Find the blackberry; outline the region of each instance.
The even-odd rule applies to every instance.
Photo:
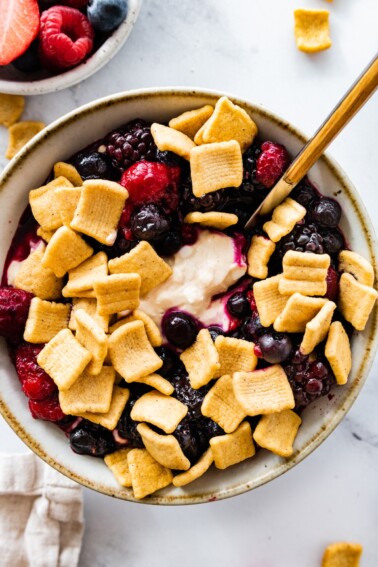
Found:
[[[163,362],[163,366],[158,370],[159,374],[166,378],[167,378],[175,373],[179,374],[184,371],[184,366],[177,355],[174,350],[167,346],[156,347],[155,350],[156,354],[160,357]]]
[[[324,252],[323,239],[315,224],[305,224],[303,225],[297,224],[294,228],[292,232],[281,240],[277,247],[278,253],[281,259],[287,251],[292,250],[300,252],[309,252],[318,254],[322,254]]]
[[[132,421],[130,414],[135,403],[143,394],[150,390],[150,388],[142,384],[131,384],[128,385],[130,392],[130,398],[119,420],[116,428],[120,437],[128,440],[130,445],[137,448],[140,448],[144,446],[142,439],[137,429],[138,422]]]
[[[112,158],[114,167],[123,172],[136,162],[141,160],[154,161],[156,157],[157,148],[154,142],[151,134],[150,127],[143,119],[135,119],[107,135],[103,141],[105,148],[106,154]]]
[[[243,176],[242,189],[248,192],[255,192],[257,184],[255,177],[256,169],[256,163],[257,159],[261,152],[260,144],[254,144],[251,145],[243,155]]]
[[[181,184],[181,206],[184,214],[194,211],[206,212],[219,210],[226,202],[225,195],[225,190],[220,190],[209,193],[201,197],[195,197],[192,190],[192,183],[190,177]]]

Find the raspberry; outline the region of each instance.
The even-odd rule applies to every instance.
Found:
[[[282,175],[286,169],[289,163],[289,155],[285,147],[279,144],[268,141],[262,144],[261,149],[261,154],[257,157],[256,166],[255,178],[257,182],[268,188],[272,187],[275,183]]]
[[[22,290],[9,287],[2,287],[0,290],[0,335],[14,342],[18,342],[22,338],[31,300],[33,296],[31,293]]]
[[[63,6],[53,6],[42,13],[40,23],[40,30],[39,35],[41,59],[44,66],[48,69],[53,71],[71,68],[81,63],[92,50],[93,46],[94,31],[87,17],[77,9]]]
[[[331,265],[328,269],[326,280],[327,284],[327,288],[326,297],[330,300],[335,301],[338,295],[339,291],[339,275]]]
[[[59,402],[58,396],[57,394],[51,397],[41,400],[29,400],[29,408],[33,418],[38,419],[54,422],[58,422],[64,419],[65,415],[62,411]]]
[[[57,391],[57,387],[51,378],[37,363],[36,358],[44,346],[40,345],[23,344],[17,347],[15,354],[15,363],[18,376],[24,392],[27,397],[33,400],[42,400],[49,397]]]
[[[153,140],[150,130],[150,126],[142,119],[135,119],[119,129],[113,131],[105,137],[103,142],[106,148],[106,153],[113,159],[113,165],[123,172],[138,161],[147,160],[155,160],[157,153],[157,148]]]

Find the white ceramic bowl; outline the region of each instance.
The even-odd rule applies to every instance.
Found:
[[[56,75],[34,80],[30,80],[28,75],[17,70],[11,64],[0,68],[0,92],[4,93],[24,95],[36,95],[58,91],[74,85],[86,79],[105,65],[119,50],[125,42],[130,34],[137,19],[142,4],[142,0],[128,0],[128,11],[126,19],[120,25],[109,37],[87,60],[76,67]]]
[[[200,90],[170,88],[128,92],[99,100],[82,107],[51,124],[23,149],[8,166],[1,178],[0,211],[0,265],[2,265],[20,217],[27,203],[29,190],[42,184],[54,162],[65,159],[81,148],[118,126],[133,118],[139,117],[149,120],[166,121],[186,110],[214,103],[223,93]],[[169,487],[142,501],[157,504],[187,504],[212,501],[236,495],[257,487],[286,472],[310,453],[328,436],[341,420],[356,398],[366,378],[377,347],[377,310],[375,309],[364,332],[358,334],[352,341],[353,365],[348,385],[333,388],[333,398],[324,397],[309,406],[303,414],[303,422],[295,443],[295,453],[288,461],[261,449],[255,457],[223,471],[212,468],[203,477],[183,488]],[[134,500],[130,489],[120,487],[101,459],[77,455],[72,452],[64,435],[56,426],[42,421],[33,420],[29,412],[26,399],[20,388],[17,377],[4,344],[0,344],[0,411],[9,424],[26,444],[43,459],[64,474],[86,486],[106,494],[129,500]],[[341,226],[352,248],[370,260],[377,270],[375,235],[366,211],[356,191],[339,166],[331,159],[322,157],[312,170],[309,176],[323,193],[337,199],[343,207]],[[249,112],[258,125],[262,137],[282,142],[294,156],[306,141],[301,133],[283,120],[260,106],[230,97]]]

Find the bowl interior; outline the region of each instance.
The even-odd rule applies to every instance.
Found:
[[[213,104],[223,93],[177,89],[135,91],[106,98],[81,108],[54,123],[38,135],[10,164],[0,180],[2,188],[0,214],[0,266],[4,263],[5,257],[19,220],[28,200],[28,191],[42,184],[55,161],[64,160],[81,148],[104,135],[110,130],[136,117],[163,122],[180,113],[207,104]],[[303,422],[295,443],[295,453],[288,461],[261,449],[254,458],[222,471],[213,468],[203,477],[183,488],[169,487],[142,501],[157,504],[186,504],[210,501],[235,495],[259,486],[287,471],[319,445],[340,421],[355,399],[365,380],[377,346],[377,310],[375,309],[364,332],[355,336],[352,342],[353,365],[349,383],[345,386],[334,388],[331,396],[321,398],[307,408],[303,415]],[[27,406],[27,401],[20,389],[16,373],[3,342],[0,346],[0,410],[15,432],[43,459],[66,475],[88,487],[119,498],[134,500],[130,490],[119,486],[101,459],[74,455],[63,433],[54,425],[32,419]],[[336,198],[343,207],[341,226],[351,247],[363,255],[377,268],[374,233],[368,216],[354,188],[337,165],[323,156],[310,172],[310,178],[324,194]],[[258,106],[230,97],[249,112],[257,124],[262,137],[283,143],[294,156],[302,146],[304,139],[301,134],[278,117]]]

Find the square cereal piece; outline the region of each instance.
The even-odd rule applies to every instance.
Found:
[[[204,475],[210,467],[214,460],[212,451],[210,447],[192,467],[186,471],[182,473],[178,474],[174,477],[172,482],[174,486],[179,487],[184,486],[190,483]]]
[[[139,274],[133,273],[128,274],[118,274],[97,278],[93,283],[94,291],[97,301],[97,310],[100,315],[111,315],[126,310],[132,310],[139,306],[139,296],[141,281]]]
[[[107,336],[104,331],[94,318],[89,315],[83,310],[77,310],[75,314],[76,320],[76,338],[92,355],[92,359],[87,367],[86,372],[91,375],[98,375],[102,370],[104,361],[106,357],[108,348],[107,344],[108,340]]]
[[[216,381],[204,398],[201,407],[201,413],[206,417],[210,418],[222,428],[227,433],[233,432],[247,415],[243,408],[236,399],[233,389],[233,380],[231,375],[224,375]]]
[[[203,107],[189,111],[187,111],[180,115],[174,118],[169,121],[169,127],[179,131],[183,133],[191,139],[194,140],[194,138],[199,129],[201,128],[212,114],[214,110],[214,107],[210,105],[205,105]]]
[[[203,133],[205,129],[206,123],[206,121],[200,128],[197,132],[194,137],[194,140],[195,144],[200,145],[201,145],[204,143],[203,138]]]
[[[264,223],[263,228],[273,242],[277,242],[292,231],[296,223],[303,219],[307,211],[304,207],[294,200],[288,197],[281,204],[274,208],[271,220]]]
[[[339,254],[339,260],[338,271],[342,272],[346,272],[354,276],[358,282],[369,287],[372,287],[374,283],[374,270],[372,265],[367,260],[357,253],[349,250],[342,250]]]
[[[100,373],[94,377],[85,370],[68,390],[59,392],[59,401],[63,412],[68,415],[79,415],[86,412],[105,413],[109,412],[112,397],[113,387],[115,379],[115,370],[111,367],[103,367]]]
[[[67,328],[70,314],[71,306],[67,304],[56,303],[43,300],[35,296],[31,301],[28,316],[26,323],[23,337],[25,341],[36,344],[48,342],[63,329]]]
[[[190,156],[190,165],[192,181],[193,193],[197,198],[209,193],[228,187],[239,187],[243,179],[243,167],[242,156],[239,144],[234,140],[230,141],[203,145],[192,149]]]
[[[108,264],[110,274],[129,273],[135,273],[139,274],[142,280],[141,287],[141,297],[145,296],[152,289],[162,283],[169,278],[172,273],[171,267],[161,258],[157,254],[149,243],[145,241],[141,241],[138,245],[129,252],[120,257],[110,260]]]
[[[351,274],[344,272],[341,276],[339,283],[339,295],[338,306],[345,319],[353,325],[353,327],[359,331],[363,331],[367,323],[368,319],[376,301],[378,295],[376,290],[357,281]]]
[[[60,299],[63,285],[63,279],[57,277],[51,269],[45,268],[42,264],[42,260],[44,253],[44,249],[38,248],[27,257],[21,264],[13,282],[14,287],[28,291],[41,299],[49,300]]]
[[[9,138],[8,147],[6,151],[6,158],[9,159],[13,158],[22,148],[25,145],[45,127],[45,124],[43,122],[31,121],[20,121],[22,122],[17,122],[10,126],[8,130],[9,134]]]
[[[171,470],[161,465],[150,455],[146,449],[132,449],[127,456],[133,491],[136,499],[141,499],[169,485],[172,481],[173,475]]]
[[[0,124],[8,128],[19,120],[23,112],[25,104],[25,100],[24,96],[0,93]]]
[[[294,20],[295,24],[294,29],[297,47],[299,50],[310,53],[324,50],[329,48],[333,44],[330,37],[329,20],[329,10],[324,10],[296,9],[294,12]]]
[[[290,251],[286,252],[283,258],[283,273],[279,283],[279,292],[283,295],[291,295],[297,292],[307,296],[320,296],[325,295],[327,288],[326,278],[330,264],[330,256],[327,254],[318,254],[306,252]]]
[[[58,177],[45,185],[30,191],[29,196],[29,201],[32,211],[34,217],[43,229],[47,231],[54,231],[62,226],[58,200],[56,198],[56,189],[63,187],[72,187],[72,185],[65,177]]]
[[[76,168],[71,164],[63,162],[56,162],[53,167],[54,177],[58,177],[63,176],[71,182],[73,186],[77,187],[81,187],[83,183],[83,180],[80,175]]]
[[[39,236],[47,243],[50,241],[55,232],[55,230],[52,231],[46,230],[41,227],[40,226],[37,230],[37,235]]]
[[[100,425],[110,430],[114,430],[115,429],[125,407],[129,398],[130,393],[129,390],[115,385],[113,391],[109,411],[105,413],[84,412],[79,416],[92,422]],[[96,376],[92,378],[96,381]]]
[[[243,153],[252,143],[258,131],[257,127],[247,112],[239,106],[235,105],[226,97],[221,97],[217,102],[215,106],[214,111],[205,124],[202,137],[204,144],[236,140],[239,144]]]
[[[38,364],[51,376],[60,391],[69,389],[82,373],[92,357],[91,353],[84,348],[76,339],[69,329],[63,329],[54,338],[49,341],[38,355],[37,360]]]
[[[202,329],[198,334],[195,343],[184,351],[179,357],[184,364],[189,376],[189,380],[192,388],[197,389],[207,384],[217,373],[220,368],[219,357],[218,353],[215,347],[208,329]]]
[[[214,343],[218,353],[220,367],[215,376],[222,376],[226,374],[232,374],[237,371],[242,372],[242,371],[246,372],[254,370],[257,364],[257,358],[254,352],[254,343],[240,339],[219,335],[216,339]]]
[[[291,410],[285,410],[280,412],[262,416],[257,425],[253,434],[253,438],[258,445],[282,457],[290,457],[293,453],[293,444],[302,420],[296,413]]]
[[[82,190],[78,204],[70,227],[93,238],[102,244],[110,246],[114,244],[117,234],[117,228],[125,202],[128,197],[128,193],[126,189],[119,184],[113,181],[97,179],[93,179],[84,181]]]
[[[70,270],[76,267],[93,254],[93,249],[76,233],[68,227],[62,226],[55,233],[47,245],[42,260],[42,265],[47,268],[51,269],[57,277],[62,277]]]
[[[298,293],[295,293],[290,296],[282,312],[276,319],[273,324],[274,330],[278,332],[301,333],[305,332],[306,326],[309,321],[314,318],[323,306],[327,303],[328,299],[320,298],[308,297]]]
[[[135,309],[132,313],[125,318],[118,321],[109,329],[111,333],[124,324],[138,320],[142,321],[144,324],[148,339],[153,347],[157,347],[162,345],[163,340],[159,329],[155,322],[145,313],[139,309]]]
[[[254,278],[263,279],[267,278],[268,274],[268,263],[276,247],[275,243],[263,236],[257,235],[253,235],[250,246],[247,254],[248,274]]]
[[[61,220],[61,224],[69,227],[74,217],[75,212],[81,196],[82,191],[82,187],[58,187],[55,192],[55,200],[57,204]]]
[[[166,396],[170,396],[174,392],[174,388],[172,384],[166,379],[158,374],[154,373],[134,381],[136,382],[145,384],[166,395]]]
[[[238,428],[237,430],[232,433],[214,437],[210,439],[210,445],[212,452],[215,466],[219,469],[224,469],[243,461],[255,455],[255,448],[253,443],[251,427],[248,422],[243,422]]]
[[[148,340],[144,325],[141,321],[135,321],[124,325],[115,331],[110,336],[108,346],[111,361],[117,372],[128,382],[132,382],[149,375],[153,373],[161,367],[163,363],[159,356],[156,353]]]
[[[195,147],[193,140],[183,133],[177,130],[154,122],[151,126],[151,133],[156,145],[160,151],[170,151],[182,157],[188,161],[190,157],[190,152],[193,147]]]
[[[215,228],[219,230],[224,230],[229,227],[234,225],[238,223],[238,218],[235,214],[212,211],[213,212],[200,213],[202,212],[192,212],[187,214],[184,219],[184,222],[190,224],[197,223],[203,226]]]
[[[190,467],[190,461],[184,454],[177,439],[172,435],[162,435],[153,430],[146,423],[142,423],[137,426],[137,430],[141,437],[145,447],[151,456],[161,465],[173,470],[188,470]]]
[[[68,281],[62,292],[64,297],[75,297],[77,293],[84,292],[84,291],[93,290],[93,281],[100,277],[108,275],[108,260],[106,254],[103,252],[99,252],[68,272]]]
[[[341,385],[346,384],[352,365],[352,359],[349,339],[341,322],[335,321],[330,325],[328,336],[325,347],[325,355],[334,373],[337,383]]]
[[[336,308],[336,304],[331,301],[327,301],[315,317],[306,324],[305,331],[300,347],[300,352],[306,355],[311,353],[317,345],[323,341],[326,337],[331,323],[334,311]]]
[[[97,313],[97,300],[89,298],[73,298],[72,303],[72,307],[70,320],[68,325],[71,330],[76,331],[76,319],[75,315],[77,310],[82,309],[95,320],[107,334],[109,327],[109,315],[102,316]]]
[[[251,416],[274,413],[294,408],[295,404],[293,393],[285,372],[281,365],[276,364],[266,368],[247,373],[235,373],[233,377],[233,385],[236,398],[247,414]]]
[[[322,567],[359,567],[363,549],[360,544],[348,542],[339,542],[328,545],[324,552],[322,560]]]
[[[279,293],[279,282],[282,275],[280,274],[266,279],[259,282],[255,282],[253,286],[253,291],[255,300],[261,323],[264,327],[268,327],[273,324],[277,317],[281,314],[287,303],[289,298],[288,296],[284,296]]]
[[[104,457],[104,461],[113,474],[116,479],[121,486],[126,487],[131,487],[131,476],[129,471],[129,467],[127,459],[128,454],[132,449],[128,447],[124,448],[109,454]]]
[[[130,416],[134,421],[143,422],[147,422],[161,429],[166,433],[172,433],[188,412],[188,407],[177,399],[152,390],[138,398],[133,407]]]

